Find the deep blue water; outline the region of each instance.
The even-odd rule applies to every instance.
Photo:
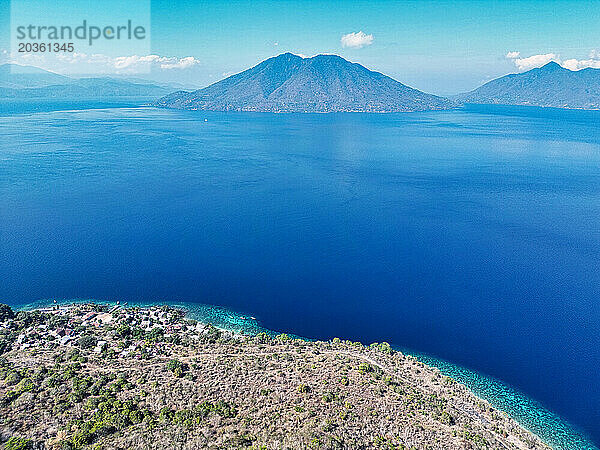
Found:
[[[367,342],[383,341],[447,360],[501,380],[538,401],[600,443],[600,112],[474,106],[466,110],[408,114],[310,114],[210,113],[140,108],[114,108],[15,114],[0,107],[0,300],[16,306],[46,298],[86,298],[214,304],[256,316],[264,327],[314,338],[342,337]]]

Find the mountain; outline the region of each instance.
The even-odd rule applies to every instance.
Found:
[[[543,67],[530,70],[523,73],[507,75],[489,82],[471,92],[458,95],[453,99],[467,103],[519,105],[526,105],[565,108],[600,109],[600,69],[589,68],[577,71],[571,71],[554,62],[550,62]]]
[[[369,70],[359,64],[350,62],[336,55],[319,55],[306,59],[288,52],[268,59],[253,67],[202,89],[191,92],[181,91],[175,92],[157,101],[154,106],[184,109],[226,111],[305,112],[400,112],[447,109],[456,105],[450,100],[418,91],[380,73]]]
[[[21,89],[0,87],[0,98],[9,99],[50,99],[54,98],[69,99],[87,99],[104,98],[127,97],[141,97],[151,99],[155,99],[163,96],[172,89],[148,83],[135,83],[128,81],[106,77],[98,78],[67,79],[65,83],[42,86],[38,87],[20,88]]]
[[[2,64],[0,67],[0,88],[16,89],[41,87],[56,84],[63,84],[72,80],[70,78],[32,66],[24,66],[13,64]]]
[[[153,74],[134,76],[122,74],[110,74],[110,78],[116,80],[126,81],[138,84],[150,84],[165,88],[168,92],[172,92],[176,90],[185,90],[189,91],[199,89],[199,85],[197,84],[184,83],[169,81],[159,81],[152,77]],[[82,74],[77,78],[96,78],[98,75],[90,74]]]

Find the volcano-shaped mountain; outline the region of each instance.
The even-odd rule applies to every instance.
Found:
[[[360,64],[350,62],[337,55],[318,55],[307,59],[288,52],[268,59],[253,67],[202,89],[191,92],[178,91],[160,99],[153,105],[161,107],[198,110],[227,111],[302,112],[401,112],[448,109],[456,105],[450,100],[413,89],[383,74],[369,70]]]

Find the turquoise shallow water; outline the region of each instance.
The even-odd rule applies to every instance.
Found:
[[[478,396],[486,400],[496,408],[508,414],[524,427],[541,437],[545,443],[558,450],[597,450],[598,448],[578,430],[531,398],[500,381],[493,378],[437,358],[407,349],[396,348],[403,352],[414,356],[427,365],[436,367],[444,374],[465,385]],[[270,330],[261,326],[259,319],[249,315],[236,312],[217,306],[204,304],[179,302],[162,302],[156,301],[131,303],[127,305],[145,307],[164,304],[186,310],[189,318],[205,323],[210,323],[219,328],[247,335],[254,335],[263,332],[273,336],[283,332]],[[66,304],[92,302],[110,304],[115,304],[115,302],[89,299],[57,299],[57,304]],[[55,300],[41,300],[36,302],[19,306],[19,309],[28,310],[52,305]]]
[[[500,410],[507,413],[525,428],[540,436],[545,442],[554,448],[568,450],[596,450],[597,448],[589,439],[557,415],[543,407],[542,405],[506,384],[493,378],[468,369],[434,357],[409,351],[406,352],[412,354],[426,364],[439,368],[441,372],[467,386],[473,392]]]

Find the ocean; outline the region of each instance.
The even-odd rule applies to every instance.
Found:
[[[522,408],[522,422],[558,416],[542,433],[557,448],[595,448],[600,442],[600,194],[600,111],[573,111],[527,107],[471,106],[459,110],[400,114],[299,114],[225,113],[168,110],[106,103],[64,105],[38,107],[0,104],[0,301],[16,307],[43,300],[85,298],[112,301],[176,303],[198,308],[203,304],[257,318],[261,327],[315,339],[340,337],[365,343],[386,341],[444,367],[484,396],[515,397],[503,409]]]

